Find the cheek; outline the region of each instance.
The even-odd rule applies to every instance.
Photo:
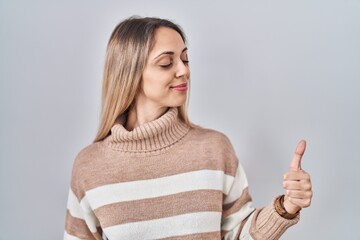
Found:
[[[146,96],[163,96],[169,93],[170,91],[171,82],[171,78],[165,74],[156,73],[158,74],[156,74],[154,73],[150,75],[148,74],[144,74],[142,82],[142,87],[143,91]]]

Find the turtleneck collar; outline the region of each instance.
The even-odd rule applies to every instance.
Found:
[[[167,147],[178,141],[189,131],[190,127],[181,121],[178,117],[178,109],[176,108],[169,108],[168,111],[158,118],[154,120],[136,127],[133,130],[129,131],[124,127],[122,123],[118,122],[111,128],[111,134],[104,141],[113,148],[126,152],[141,153],[159,150]]]

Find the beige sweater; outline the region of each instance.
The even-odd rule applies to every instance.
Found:
[[[261,209],[255,209],[252,205],[245,173],[236,156],[233,148],[228,138],[220,132],[199,127],[190,127],[179,121],[177,108],[171,108],[163,115],[157,119],[128,131],[119,123],[114,125],[109,136],[103,141],[92,144],[81,151],[76,158],[74,163],[68,202],[64,239],[145,239],[278,239],[286,229],[298,221],[300,217],[290,220],[282,218],[275,210],[272,203]]]

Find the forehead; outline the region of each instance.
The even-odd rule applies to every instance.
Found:
[[[167,51],[180,52],[185,48],[185,44],[180,34],[176,31],[170,28],[165,27],[161,27],[155,30],[154,39],[154,44],[152,49],[150,53],[150,55],[155,54],[162,53],[160,52]]]

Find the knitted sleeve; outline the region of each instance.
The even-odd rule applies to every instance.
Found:
[[[65,227],[64,240],[69,240],[88,239],[97,240],[102,239],[99,227],[98,226],[99,224],[97,219],[93,212],[90,208],[85,197],[79,202],[75,194],[72,189],[70,189],[68,199],[66,217]]]
[[[297,223],[299,219],[299,216],[293,219],[289,220],[282,217],[277,213],[274,207],[274,201],[267,206],[261,209],[256,209],[253,207],[251,198],[249,193],[246,175],[240,163],[237,166],[236,174],[229,192],[226,196],[223,203],[222,234],[222,239],[229,240],[241,239],[244,240],[255,240],[262,239],[273,240],[278,239],[285,231],[289,227]]]
[[[88,202],[83,186],[84,178],[84,172],[89,171],[89,170],[83,167],[90,165],[82,160],[87,159],[82,156],[85,151],[81,151],[75,159],[72,171],[71,181],[67,205],[65,225],[64,240],[77,240],[81,239],[98,240],[102,240],[102,230],[99,222]]]

